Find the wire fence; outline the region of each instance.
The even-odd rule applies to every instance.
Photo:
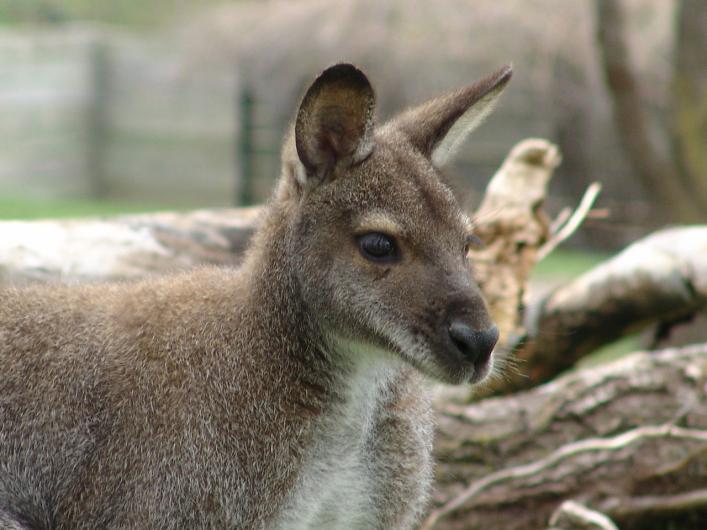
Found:
[[[150,203],[227,205],[234,203],[243,169],[239,141],[243,101],[237,70],[185,64],[177,51],[167,45],[131,37],[109,35],[90,30],[28,34],[2,33],[0,39],[0,194],[112,198]]]
[[[51,30],[0,31],[0,197],[81,197],[119,200],[152,206],[180,207],[248,205],[266,200],[279,173],[280,147],[293,105],[265,99],[275,91],[259,91],[248,84],[236,65],[192,60],[174,43],[83,26]],[[602,180],[606,188],[602,200],[612,207],[612,222],[594,229],[601,244],[611,246],[642,234],[651,220],[651,209],[631,179],[613,138],[607,112],[579,113],[559,113],[552,99],[532,94],[532,87],[517,83],[495,115],[474,135],[473,146],[462,151],[455,166],[448,171],[466,195],[465,205],[472,210],[490,176],[514,143],[528,136],[543,136],[560,142],[566,159],[554,180],[550,202],[562,206],[574,203],[590,180]],[[547,101],[541,109],[531,101]]]

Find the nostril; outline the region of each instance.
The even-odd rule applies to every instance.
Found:
[[[488,360],[499,337],[498,329],[494,326],[482,331],[477,331],[464,321],[456,320],[449,325],[449,335],[452,342],[466,359],[476,364],[486,363]]]
[[[460,339],[455,337],[450,330],[450,336],[454,345],[455,345],[458,350],[462,353],[464,357],[468,358],[474,355],[468,343]]]

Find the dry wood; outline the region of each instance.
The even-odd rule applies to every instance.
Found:
[[[490,398],[471,405],[450,401],[448,396],[436,404],[440,419],[436,451],[438,460],[435,508],[423,528],[430,529],[481,529],[528,530],[546,528],[551,516],[564,500],[574,500],[613,519],[622,530],[628,523],[637,527],[648,518],[690,511],[707,516],[707,504],[704,492],[707,473],[707,343],[684,348],[634,354],[609,365],[568,374],[546,385],[507,397]],[[650,502],[661,498],[662,511]]]
[[[569,500],[562,503],[558,509],[553,514],[550,520],[551,527],[547,530],[619,530],[617,526],[605,515],[595,510],[591,510],[585,506],[572,500]]]
[[[487,187],[483,200],[475,215],[477,222],[477,234],[485,244],[483,248],[472,251],[471,256],[474,267],[474,274],[486,298],[501,333],[501,344],[508,344],[518,332],[520,310],[530,273],[536,262],[539,249],[548,240],[550,223],[542,208],[547,192],[547,186],[555,168],[559,165],[561,158],[558,148],[544,140],[533,139],[522,142],[515,146]]]
[[[539,250],[537,260],[540,261],[548,255],[564,241],[568,239],[579,227],[589,213],[597,197],[601,191],[601,183],[595,182],[589,186],[576,210],[571,214],[564,214],[568,210],[564,210],[560,213],[551,226],[551,237]]]
[[[133,279],[152,274],[162,274],[207,263],[233,265],[239,262],[257,220],[259,208],[203,210],[184,213],[169,212],[100,219],[76,220],[10,221],[0,222],[0,283],[19,285],[34,282],[80,282]]]
[[[611,342],[630,332],[635,332],[659,322],[668,327],[671,322],[679,322],[707,309],[707,226],[691,226],[660,231],[630,246],[621,253],[573,281],[562,286],[529,308],[526,320],[527,335],[526,342],[516,353],[522,361],[522,378],[510,374],[503,389],[507,391],[536,385],[573,366],[579,359],[603,345]]]

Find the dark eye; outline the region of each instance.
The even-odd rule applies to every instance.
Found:
[[[483,247],[483,243],[479,237],[475,235],[471,234],[466,237],[464,249],[464,254],[467,255],[471,249],[478,249]]]
[[[361,253],[366,258],[372,261],[381,262],[389,262],[397,259],[397,250],[393,239],[385,234],[374,232],[359,236],[357,239]]]

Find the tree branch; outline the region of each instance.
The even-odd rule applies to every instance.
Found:
[[[616,256],[576,279],[560,287],[529,308],[526,318],[527,340],[516,353],[526,369],[523,378],[510,374],[506,382],[497,388],[503,391],[529,387],[548,380],[557,374],[573,366],[579,359],[603,345],[657,322],[671,322],[691,316],[707,309],[707,225],[662,230],[635,243]]]
[[[558,218],[551,227],[551,234],[549,239],[539,250],[537,256],[537,261],[541,261],[563,242],[569,238],[576,231],[587,216],[600,192],[602,187],[600,183],[594,182],[586,190],[578,206],[572,214],[567,216],[567,219],[563,219],[564,209]]]
[[[609,499],[600,504],[600,510],[623,519],[639,516],[647,516],[653,514],[675,513],[696,510],[707,510],[707,489],[699,489],[678,494],[652,495],[629,497],[617,497]]]

